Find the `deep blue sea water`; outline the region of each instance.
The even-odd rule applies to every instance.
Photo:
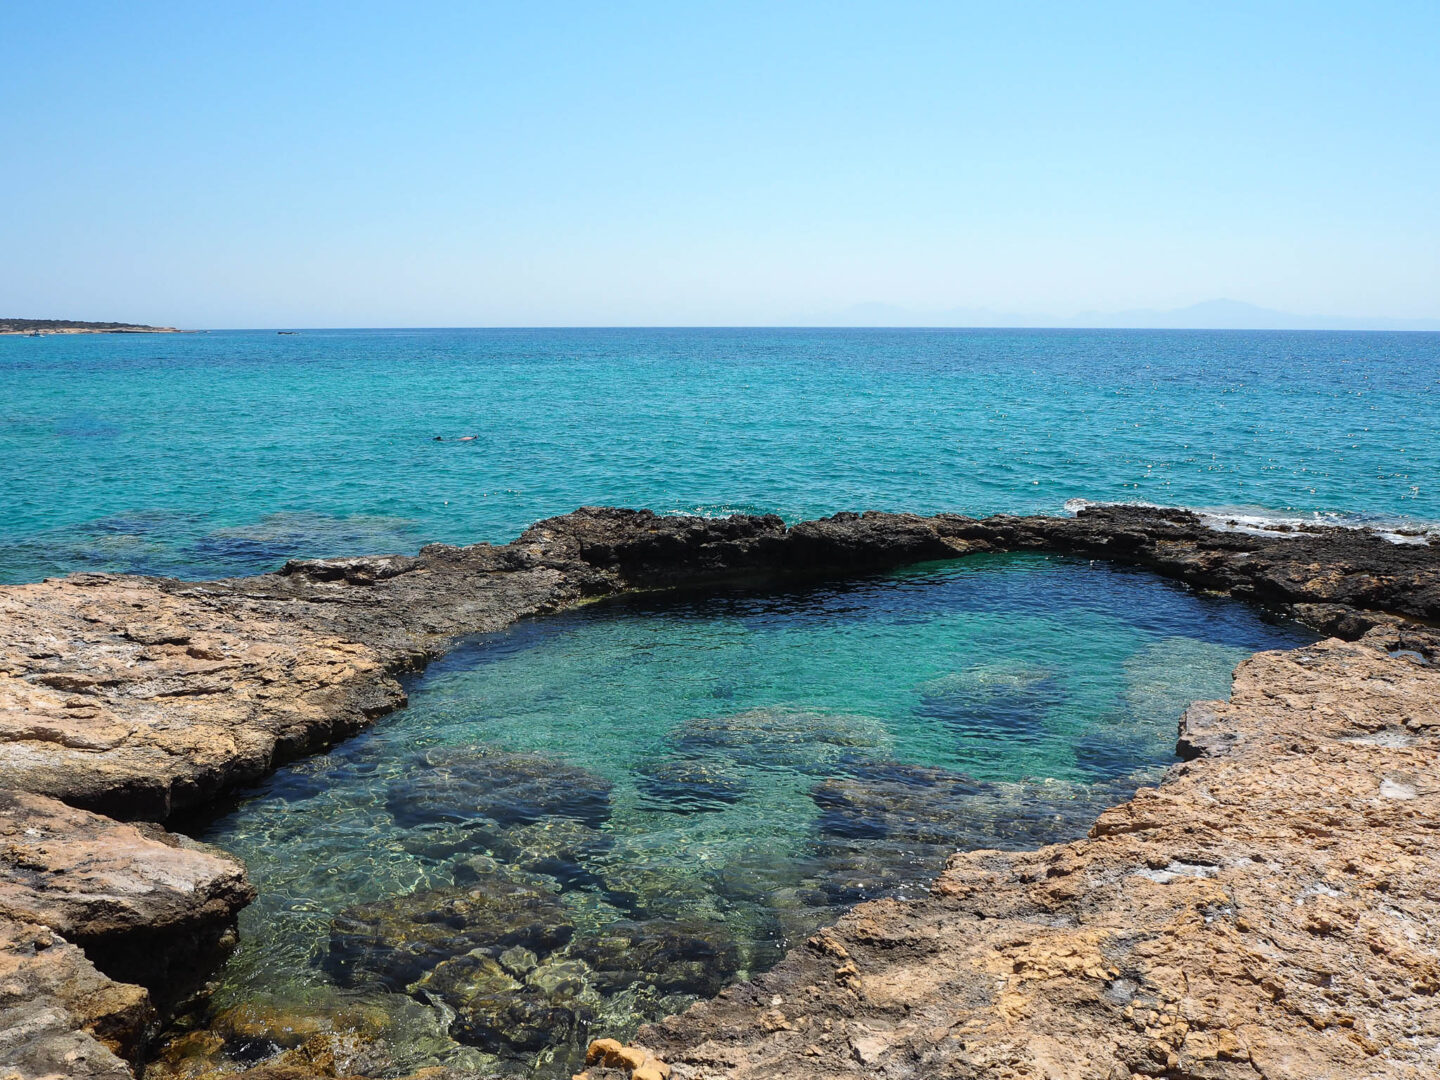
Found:
[[[235,331],[163,336],[0,337],[0,581],[17,582],[87,568],[203,577],[264,571],[289,557],[416,549],[424,542],[506,541],[534,520],[592,503],[692,512],[775,511],[791,521],[847,509],[1059,513],[1069,498],[1142,501],[1287,514],[1440,521],[1440,333],[937,330],[596,330]]]

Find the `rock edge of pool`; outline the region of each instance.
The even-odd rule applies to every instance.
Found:
[[[210,583],[91,573],[0,590],[0,1077],[137,1077],[166,1022],[192,1008],[235,943],[236,914],[255,894],[236,860],[168,829],[293,758],[328,747],[405,702],[397,676],[421,668],[463,637],[620,592],[835,578],[984,552],[1049,551],[1125,563],[1273,609],[1332,636],[1310,647],[1257,654],[1238,667],[1230,701],[1194,703],[1179,720],[1178,763],[1160,785],[1100,815],[1087,839],[1028,852],[967,851],[954,855],[924,900],[866,902],[794,950],[771,972],[639,1032],[633,1047],[596,1043],[591,1077],[1170,1077],[1431,1077],[1440,1049],[1440,630],[1440,548],[1337,527],[1212,528],[1189,510],[1091,505],[1070,518],[850,513],[787,527],[778,517],[697,518],[593,507],[537,523],[509,545],[427,546],[417,555],[291,561],[277,573]],[[355,1075],[320,1034],[292,1052],[235,1075],[291,1079]]]

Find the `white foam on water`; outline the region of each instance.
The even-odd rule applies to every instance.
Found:
[[[1074,498],[1064,502],[1064,509],[1073,514],[1087,507],[1132,506],[1156,509],[1184,509],[1195,513],[1206,527],[1223,532],[1234,532],[1278,538],[1297,537],[1316,527],[1348,528],[1371,533],[1392,543],[1422,545],[1440,541],[1440,525],[1403,517],[1316,511],[1308,514],[1287,514],[1254,507],[1214,508],[1176,506],[1166,507],[1142,501],[1119,503]]]

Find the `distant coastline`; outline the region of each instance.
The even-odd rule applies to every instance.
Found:
[[[96,322],[68,320],[4,318],[0,320],[0,335],[21,336],[43,336],[59,334],[135,333],[182,333],[178,328],[110,322]]]

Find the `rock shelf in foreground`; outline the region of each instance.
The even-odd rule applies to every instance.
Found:
[[[93,574],[0,590],[0,831],[0,1075],[122,1076],[142,1059],[155,1017],[171,1009],[221,956],[249,888],[235,863],[181,844],[153,824],[204,805],[293,757],[338,741],[404,701],[394,676],[442,653],[457,636],[499,629],[518,618],[625,591],[863,573],[913,562],[994,551],[1047,550],[1121,561],[1287,611],[1337,637],[1307,649],[1257,656],[1240,667],[1232,702],[1194,705],[1182,723],[1181,764],[1161,787],[1103,815],[1088,840],[1023,854],[958,854],[925,901],[863,905],[766,976],[641,1033],[645,1048],[674,1065],[675,1076],[1124,1077],[1425,1076],[1440,1051],[1436,745],[1440,644],[1440,554],[1433,545],[1396,545],[1363,531],[1328,528],[1265,535],[1211,530],[1186,511],[1096,506],[1071,519],[848,514],[787,528],[777,517],[689,518],[595,508],[538,523],[508,546],[426,547],[419,555],[296,561],[274,575],[204,583]],[[186,942],[193,969],[181,975],[164,943]]]

